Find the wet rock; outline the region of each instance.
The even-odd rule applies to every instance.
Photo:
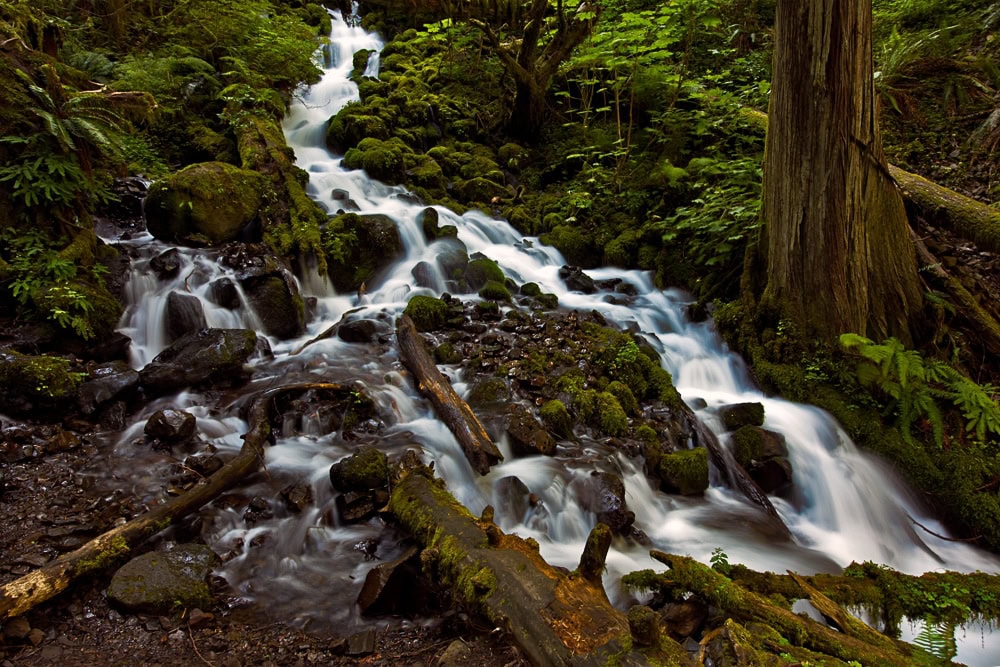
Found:
[[[184,465],[202,477],[209,477],[223,467],[224,464],[221,458],[215,454],[197,454],[199,455],[190,456],[185,459]]]
[[[196,432],[196,419],[194,415],[186,411],[173,409],[164,409],[156,412],[150,417],[145,426],[144,433],[148,438],[155,439],[167,444],[172,444],[189,440]]]
[[[330,469],[331,484],[340,492],[365,491],[386,486],[388,482],[389,468],[387,456],[382,452],[371,446],[363,446],[358,452],[343,459],[333,464]]]
[[[369,491],[361,492],[348,492],[337,496],[335,500],[338,515],[342,523],[354,523],[364,521],[375,515],[377,509],[374,494]]]
[[[336,188],[331,191],[331,198],[335,203],[336,207],[341,211],[346,212],[358,211],[360,208],[356,201],[350,197],[350,194],[347,190]]]
[[[255,496],[250,501],[246,510],[244,511],[243,518],[248,526],[252,526],[261,521],[267,520],[273,518],[273,513],[267,500],[259,496]]]
[[[481,408],[501,405],[510,401],[511,391],[507,381],[498,377],[489,377],[476,380],[471,387],[467,400],[470,406]]]
[[[207,577],[216,559],[215,554],[205,545],[180,545],[170,551],[156,551],[136,557],[119,569],[112,578],[107,594],[112,602],[130,611],[158,614],[168,614],[183,608],[206,607],[211,603]]]
[[[708,607],[695,596],[686,600],[667,604],[660,612],[660,617],[666,627],[668,633],[677,640],[694,635],[701,627],[708,615]]]
[[[438,238],[439,231],[439,213],[436,209],[428,207],[424,209],[417,215],[416,220],[417,224],[421,225],[422,230],[426,241],[431,242]]]
[[[614,473],[601,471],[594,471],[590,475],[580,496],[581,503],[586,510],[596,513],[598,522],[606,524],[615,535],[629,535],[635,520],[635,514],[627,509],[624,483],[620,476]]]
[[[390,217],[380,214],[359,215],[355,213],[347,213],[331,219],[324,233],[327,244],[335,244],[337,252],[328,252],[328,274],[335,288],[341,293],[353,293],[392,263],[403,254],[402,240],[397,226]]]
[[[435,286],[435,277],[433,268],[427,261],[420,261],[411,270],[411,274],[414,279],[414,283],[417,287],[432,288]]]
[[[182,259],[179,251],[175,248],[171,248],[150,260],[150,266],[161,281],[175,277],[179,273],[182,263]]]
[[[785,490],[792,482],[792,467],[788,457],[789,452],[783,435],[755,426],[743,426],[732,434],[732,441],[734,458],[742,466],[765,493],[770,494]]]
[[[234,240],[256,219],[263,200],[263,194],[270,187],[267,177],[257,172],[243,169],[223,162],[210,162],[191,165],[168,177],[151,184],[144,208],[148,231],[158,239],[200,245],[216,245]]]
[[[139,372],[141,385],[147,390],[155,393],[175,390],[208,382],[232,385],[243,381],[247,376],[243,366],[257,350],[258,336],[252,331],[240,329],[204,329],[181,337]]]
[[[420,567],[419,550],[415,547],[410,547],[398,558],[390,562],[382,563],[368,571],[357,601],[361,614],[367,616],[374,616],[400,613],[404,614],[411,613],[420,608],[414,583],[420,579]]]
[[[483,288],[491,281],[503,285],[505,280],[503,271],[495,261],[484,257],[481,255],[468,263],[465,274],[466,283],[470,291],[477,291]]]
[[[91,342],[85,349],[80,351],[80,356],[98,362],[106,362],[124,359],[131,344],[131,339],[120,332],[115,331],[107,335],[103,336],[98,340]]]
[[[463,640],[453,640],[436,661],[435,667],[463,667],[470,664],[473,657],[472,649]]]
[[[660,627],[659,618],[655,611],[646,605],[634,605],[629,610],[627,614],[630,632],[636,643],[641,646],[658,646],[660,639]]]
[[[744,426],[762,426],[764,422],[764,408],[762,404],[754,402],[755,403],[744,403],[727,405],[719,408],[719,416],[728,431],[735,431]]]
[[[207,327],[207,322],[201,302],[196,296],[172,291],[168,296],[166,302],[166,325],[168,340],[174,341],[186,334],[194,332]]]
[[[517,455],[522,456],[544,455],[549,456],[554,455],[556,450],[555,440],[551,436],[535,418],[529,408],[519,404],[509,406],[506,421],[506,431],[510,435],[512,448]]]
[[[313,503],[313,496],[311,487],[303,484],[285,486],[280,493],[281,497],[289,511],[295,513],[300,513]]]
[[[495,488],[495,496],[497,500],[497,510],[501,516],[509,517],[516,521],[520,521],[524,517],[531,506],[531,494],[529,488],[517,476],[509,476],[499,479]]]
[[[83,414],[88,415],[95,413],[98,409],[116,398],[129,395],[139,386],[139,373],[120,364],[109,364],[102,368],[110,372],[95,371],[90,374],[94,377],[80,385],[77,391],[77,402]]]
[[[214,281],[209,285],[208,296],[212,302],[221,307],[231,310],[235,310],[239,308],[241,303],[239,292],[235,283],[230,277],[223,277]]]
[[[469,262],[469,258],[465,244],[457,239],[448,239],[443,241],[439,241],[437,245],[439,249],[435,259],[445,279],[458,282],[464,279]]]
[[[573,437],[573,419],[568,410],[563,402],[557,399],[553,399],[543,404],[540,409],[540,416],[543,422],[548,429],[559,437],[568,439]]]
[[[249,304],[260,319],[265,333],[283,339],[293,338],[301,334],[305,329],[305,305],[303,299],[293,278],[287,271],[280,269],[273,273],[260,276],[254,276],[243,279],[241,283]]]
[[[413,321],[418,331],[425,332],[442,328],[446,323],[449,312],[448,304],[444,300],[424,295],[418,295],[411,298],[407,304],[404,314],[408,315]]]
[[[346,655],[355,657],[369,655],[374,653],[376,645],[376,633],[374,629],[368,629],[350,636],[347,641]]]
[[[685,495],[701,495],[708,487],[709,482],[708,469],[708,453],[706,449],[700,447],[695,449],[683,450],[666,454],[661,457],[656,473],[661,482],[661,488],[664,492]]]
[[[376,320],[368,319],[360,319],[342,323],[338,330],[338,337],[346,342],[355,343],[370,343],[374,341],[378,333],[388,333],[389,329],[387,325]]]
[[[582,292],[586,294],[591,294],[596,293],[597,287],[593,279],[582,271],[579,267],[569,266],[564,266],[559,269],[558,276],[566,283],[568,290]]]
[[[18,616],[5,622],[3,626],[3,637],[15,640],[23,640],[27,638],[31,630],[28,620],[22,616]]]

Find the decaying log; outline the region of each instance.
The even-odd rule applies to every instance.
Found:
[[[785,637],[810,650],[831,656],[846,662],[856,661],[867,666],[879,665],[894,667],[914,664],[911,656],[914,647],[872,631],[861,640],[848,632],[841,633],[811,619],[793,613],[748,590],[714,570],[688,557],[669,554],[653,550],[649,554],[656,560],[671,568],[661,575],[670,586],[692,592],[720,609],[724,615],[743,623],[757,622],[769,626]],[[853,630],[860,621],[854,619],[854,623],[845,622]]]
[[[507,632],[532,665],[603,665],[614,655],[617,664],[691,664],[685,649],[665,637],[660,646],[629,652],[629,625],[625,615],[610,605],[602,591],[580,574],[567,574],[548,565],[538,553],[537,544],[503,532],[487,518],[479,521],[423,470],[408,471],[392,492],[389,509],[425,548],[421,557],[426,570],[434,579],[449,587],[461,602]]]
[[[487,474],[492,466],[504,458],[487,433],[484,427],[467,403],[458,396],[447,379],[438,369],[426,347],[411,318],[402,314],[397,321],[397,338],[402,362],[416,377],[419,391],[431,401],[439,418],[444,422],[456,437],[472,467],[481,475]]]
[[[725,474],[731,486],[741,492],[749,501],[762,509],[768,517],[769,521],[779,535],[790,539],[790,532],[766,494],[726,448],[722,447],[715,435],[699,421],[697,425],[698,442],[706,447],[713,464]]]
[[[272,399],[282,393],[315,389],[341,389],[340,385],[324,383],[306,383],[275,388],[262,393],[253,403],[249,415],[249,427],[239,454],[211,476],[203,479],[183,494],[93,539],[75,551],[63,555],[42,567],[0,587],[0,620],[20,615],[59,594],[83,576],[99,572],[126,559],[135,547],[214,499],[259,468],[264,456],[264,447],[271,434],[269,414]]]

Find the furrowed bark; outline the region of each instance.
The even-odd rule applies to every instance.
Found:
[[[397,338],[402,362],[416,377],[419,391],[430,400],[438,416],[454,434],[472,467],[481,475],[487,474],[492,466],[504,458],[490,438],[481,422],[465,401],[461,399],[435,364],[411,318],[403,314],[397,322]]]
[[[276,388],[265,392],[253,402],[249,418],[250,426],[239,454],[211,476],[200,481],[185,493],[95,538],[78,549],[62,556],[34,571],[0,587],[0,621],[20,615],[66,590],[79,578],[102,571],[128,557],[136,546],[214,499],[259,468],[264,456],[264,446],[271,434],[269,415],[271,400],[281,393],[314,389],[339,389],[341,385],[322,383],[307,383]]]
[[[537,546],[515,535],[506,535],[489,520],[477,520],[438,483],[419,470],[408,473],[394,489],[389,504],[390,511],[426,547],[421,557],[428,574],[448,587],[459,600],[508,633],[532,665],[691,664],[684,648],[666,637],[658,647],[629,652],[629,623],[624,614],[610,605],[601,587],[580,574],[567,574],[548,565],[538,553]]]

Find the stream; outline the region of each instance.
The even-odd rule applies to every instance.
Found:
[[[299,166],[310,174],[309,194],[333,212],[343,204],[333,199],[333,190],[345,190],[363,213],[385,214],[397,222],[406,254],[363,294],[337,294],[326,279],[312,272],[297,277],[302,294],[315,299],[314,314],[302,338],[270,341],[275,357],[257,361],[249,390],[303,380],[334,382],[361,387],[376,403],[383,423],[377,443],[390,456],[416,446],[457,498],[476,515],[492,504],[501,529],[538,540],[544,559],[557,566],[575,567],[596,517],[577,502],[581,479],[595,470],[613,471],[624,479],[628,506],[656,549],[707,561],[719,547],[731,562],[767,571],[834,572],[854,561],[872,560],[912,574],[931,570],[1000,571],[1000,559],[968,545],[943,540],[915,526],[914,521],[943,536],[948,531],[920,505],[894,472],[858,449],[833,419],[818,409],[763,395],[751,382],[740,358],[728,351],[709,322],[693,323],[685,319],[686,294],[655,288],[648,273],[607,268],[585,272],[596,280],[621,279],[638,295],[625,306],[602,290],[592,295],[570,291],[558,274],[565,262],[559,253],[486,213],[474,210],[461,215],[437,206],[441,225],[455,225],[470,255],[477,252],[497,261],[508,277],[557,295],[561,308],[602,314],[612,325],[641,332],[658,351],[686,403],[727,444],[716,410],[727,403],[760,402],[765,406],[765,428],[785,435],[793,471],[794,494],[771,499],[794,539],[775,541],[740,494],[715,481],[703,497],[669,496],[652,487],[641,464],[598,439],[585,442],[585,456],[560,450],[555,457],[514,458],[504,438],[497,443],[506,458],[483,477],[473,471],[451,433],[436,417],[401,367],[394,344],[354,344],[332,337],[302,348],[305,343],[344,318],[392,322],[415,294],[439,296],[447,286],[440,272],[431,275],[430,287],[415,287],[412,270],[421,261],[435,268],[442,241],[426,242],[417,217],[424,208],[403,187],[381,184],[358,170],[347,170],[324,143],[327,120],[358,94],[349,76],[355,51],[373,49],[366,75],[377,76],[381,39],[335,12],[323,79],[296,98],[283,125]],[[339,633],[386,621],[360,618],[354,603],[367,571],[381,561],[367,558],[358,545],[374,539],[382,562],[401,554],[405,537],[377,519],[348,525],[339,521],[328,473],[330,465],[353,452],[353,445],[317,424],[280,439],[267,451],[266,474],[238,491],[245,498],[259,498],[270,510],[250,526],[236,503],[217,502],[201,512],[203,539],[226,560],[219,571],[243,600],[254,600],[275,619],[315,631],[334,629]],[[159,280],[148,261],[170,247],[145,234],[124,242],[135,258],[128,288],[129,307],[120,329],[133,339],[131,365],[140,369],[168,345],[163,311],[168,293],[182,288],[202,300],[209,327],[261,329],[258,318],[249,308],[223,309],[207,298],[209,282],[228,274],[211,249],[178,248],[184,265],[175,279]],[[210,396],[189,391],[152,401],[118,439],[115,455],[128,464],[121,481],[151,496],[162,486],[161,455],[134,447],[148,416],[167,405],[195,413],[200,437],[222,453],[236,453],[248,424],[238,417],[233,392]],[[663,568],[648,556],[649,547],[617,539],[609,554],[605,585],[614,603],[627,604],[630,598],[617,587],[620,576],[636,569]],[[1000,637],[969,627],[956,659],[972,665],[993,665],[1000,652]],[[541,501],[519,514],[508,512],[497,482],[510,475],[519,478]],[[311,487],[313,502],[301,512],[289,512],[277,496],[290,483]],[[456,367],[442,367],[460,394],[469,390]]]

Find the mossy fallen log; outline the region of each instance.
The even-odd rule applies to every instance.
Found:
[[[692,664],[685,649],[665,636],[658,645],[634,650],[627,617],[609,603],[590,566],[604,559],[592,550],[583,568],[590,574],[569,573],[552,567],[540,556],[536,542],[503,533],[486,515],[478,520],[446,491],[439,480],[430,479],[425,470],[410,470],[394,488],[388,508],[425,547],[421,557],[426,573],[450,589],[460,602],[506,631],[532,665]],[[600,552],[605,546],[602,536],[596,536],[590,549]]]
[[[748,626],[757,624],[783,637],[785,643],[846,662],[854,661],[867,666],[897,666],[922,664],[928,656],[913,646],[887,637],[866,626],[856,619],[845,620],[848,615],[829,599],[821,604],[845,625],[845,632],[839,632],[809,618],[800,616],[688,557],[652,551],[651,556],[669,567],[668,572],[656,573],[649,570],[626,575],[622,582],[631,588],[658,589],[670,595],[691,593],[718,608],[723,616]],[[814,594],[821,600],[819,591],[806,584],[814,593],[802,589],[794,578],[788,577],[798,588],[800,597],[808,598]]]
[[[316,389],[340,389],[340,385],[324,383],[306,383],[275,388],[261,394],[252,404],[249,416],[249,428],[239,453],[214,474],[201,480],[186,492],[95,538],[76,550],[59,557],[46,565],[0,587],[0,620],[20,615],[64,591],[82,576],[99,573],[129,557],[135,547],[214,499],[259,468],[264,456],[264,447],[271,435],[269,414],[272,398],[283,393]]]
[[[454,434],[473,468],[481,475],[487,474],[492,466],[504,458],[490,438],[482,424],[465,401],[460,398],[446,378],[439,370],[410,317],[402,314],[397,321],[397,340],[402,362],[415,376],[420,392],[430,400],[438,416]]]

